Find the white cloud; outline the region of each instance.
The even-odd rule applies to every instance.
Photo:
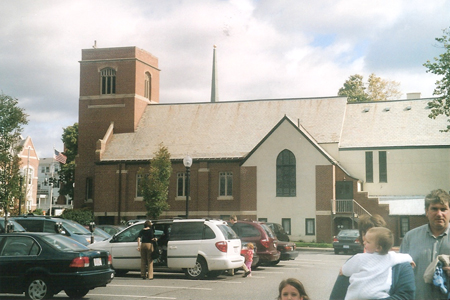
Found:
[[[442,35],[442,30],[450,25],[448,18],[450,8],[445,0],[393,0],[373,1],[345,0],[337,1],[277,0],[213,0],[181,1],[104,0],[90,1],[17,0],[3,2],[0,18],[0,91],[17,98],[30,116],[30,123],[24,133],[31,136],[41,157],[51,156],[52,144],[60,144],[61,130],[77,121],[79,89],[79,62],[82,49],[91,48],[96,39],[98,47],[138,46],[159,58],[159,66],[161,71],[160,102],[192,102],[209,101],[211,80],[213,45],[217,45],[219,81],[219,97],[221,101],[243,99],[334,96],[347,78],[356,73],[367,76],[371,73],[400,82],[405,98],[407,92],[422,92],[423,97],[431,97],[436,77],[426,73],[423,63],[439,54],[443,50],[433,46],[435,38]]]

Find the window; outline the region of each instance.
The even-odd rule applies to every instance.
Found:
[[[232,196],[233,186],[232,182],[233,180],[233,176],[232,172],[220,172],[219,175],[219,197],[222,196]]]
[[[137,174],[136,177],[136,197],[143,197],[142,189],[140,187],[141,182],[143,175],[141,174]]]
[[[400,217],[400,237],[404,237],[405,235],[410,229],[409,217]]]
[[[177,173],[177,197],[186,197],[187,178],[186,173],[182,172],[184,173]]]
[[[91,178],[86,178],[86,184],[85,197],[85,201],[92,200],[93,198],[93,179]]]
[[[365,152],[365,156],[366,172],[366,182],[368,182],[372,183],[373,181],[373,152],[369,151],[367,152]]]
[[[387,152],[385,151],[379,151],[379,182],[387,182]]]
[[[296,160],[294,155],[290,150],[285,149],[278,155],[276,163],[276,197],[292,197],[296,196]]]
[[[285,232],[289,235],[291,234],[291,219],[289,218],[283,218],[282,220],[282,224],[281,224]]]
[[[266,222],[269,220],[266,218],[258,218],[258,221],[262,222]]]
[[[151,76],[149,72],[146,72],[145,75],[145,89],[144,94],[145,98],[151,99]]]
[[[315,219],[313,218],[307,218],[305,221],[305,234],[308,235],[315,235]]]
[[[101,70],[101,94],[115,94],[116,92],[116,72],[114,69],[110,68],[106,68]]]

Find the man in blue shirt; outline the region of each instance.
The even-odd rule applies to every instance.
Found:
[[[450,204],[450,195],[442,189],[438,189],[433,191],[425,197],[425,210],[428,220],[428,224],[423,225],[409,231],[404,237],[400,248],[400,252],[410,254],[416,265],[414,271],[416,290],[416,294],[415,299],[426,299],[430,300],[437,299],[447,299],[447,295],[441,293],[439,288],[425,282],[423,276],[426,269],[433,260],[439,255],[443,254],[450,255],[450,238],[449,234]]]

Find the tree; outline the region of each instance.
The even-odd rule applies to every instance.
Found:
[[[354,74],[356,75],[351,75],[348,80],[345,81],[343,87],[339,89],[338,94],[340,96],[347,96],[348,98],[348,102],[362,102],[369,101],[367,93],[365,91],[366,87],[365,89],[363,81],[363,76],[358,74]]]
[[[150,166],[147,170],[144,168],[140,168],[138,173],[141,177],[139,185],[142,193],[146,208],[148,217],[152,219],[158,218],[164,210],[169,210],[169,204],[167,203],[169,182],[172,171],[170,156],[167,148],[161,144],[159,146],[159,150],[154,153],[154,157],[150,162]]]
[[[64,146],[64,153],[67,159],[65,164],[60,164],[59,180],[62,182],[61,187],[59,191],[60,195],[68,196],[71,199],[73,199],[74,193],[74,186],[75,164],[75,158],[78,153],[78,123],[74,123],[74,125],[66,127],[63,132],[62,139]]]
[[[440,115],[450,116],[450,28],[448,28],[443,30],[444,33],[442,37],[435,38],[436,41],[441,44],[445,52],[434,58],[434,62],[427,61],[424,65],[428,70],[425,72],[435,74],[443,77],[435,82],[436,86],[433,92],[433,95],[440,96],[427,104],[431,107],[431,112],[428,117],[434,119]],[[446,129],[442,131],[449,132],[450,130],[450,125],[448,125]]]
[[[356,102],[379,101],[383,101],[400,98],[402,94],[399,90],[400,84],[395,81],[383,79],[379,77],[372,73],[369,77],[367,84],[363,83],[363,76],[358,74],[352,75],[345,82],[342,88],[339,89],[338,94],[340,96],[348,96],[348,102]],[[367,85],[367,88],[364,86]]]
[[[0,96],[0,204],[4,211],[5,215],[5,222],[7,222],[8,211],[13,203],[14,198],[17,198],[21,196],[20,182],[20,172],[19,174],[21,160],[18,155],[22,148],[20,144],[22,130],[24,125],[28,124],[27,116],[22,108],[18,107],[18,100],[2,93]]]

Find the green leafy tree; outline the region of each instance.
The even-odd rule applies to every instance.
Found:
[[[365,92],[365,88],[363,80],[363,76],[358,74],[354,74],[356,75],[351,75],[348,80],[345,81],[343,87],[339,89],[338,94],[340,96],[344,96],[348,97],[348,102],[362,102],[369,101],[367,93]]]
[[[167,201],[168,195],[169,181],[172,171],[169,149],[161,144],[160,143],[159,150],[154,153],[154,157],[150,162],[150,167],[147,169],[141,167],[138,173],[142,176],[139,185],[142,193],[146,208],[148,217],[152,219],[157,219],[163,211],[169,209],[169,205]]]
[[[20,175],[19,173],[21,160],[18,155],[22,148],[20,144],[21,137],[20,136],[23,130],[23,126],[28,123],[27,116],[22,108],[18,107],[18,100],[2,93],[0,96],[0,204],[3,210],[3,213],[7,214],[14,201],[15,198],[21,197],[20,180]],[[5,222],[7,222],[7,218],[5,218]]]
[[[434,119],[440,115],[450,116],[450,28],[443,29],[444,35],[435,39],[442,47],[444,49],[444,53],[440,54],[439,57],[435,57],[433,62],[428,61],[423,65],[428,69],[426,73],[431,73],[442,77],[436,81],[436,85],[433,94],[439,97],[428,103],[431,109],[431,112],[428,117]],[[449,132],[450,130],[450,125],[448,125],[446,129],[442,131]]]
[[[59,180],[62,182],[61,187],[59,191],[60,195],[68,196],[71,199],[73,199],[74,191],[74,185],[75,163],[75,158],[78,153],[78,123],[74,123],[74,125],[66,127],[63,132],[62,139],[65,148],[64,153],[67,158],[66,164],[60,164]]]
[[[94,216],[92,210],[91,210],[87,208],[82,208],[84,209],[65,209],[61,215],[62,218],[75,221],[82,225],[87,226],[92,222],[94,221]]]
[[[364,84],[363,76],[358,74],[352,75],[345,82],[342,88],[339,89],[338,94],[340,96],[348,96],[348,102],[356,102],[379,101],[384,101],[394,99],[399,99],[402,94],[399,90],[400,84],[395,81],[383,79],[379,77],[372,73],[369,77],[368,82]]]

